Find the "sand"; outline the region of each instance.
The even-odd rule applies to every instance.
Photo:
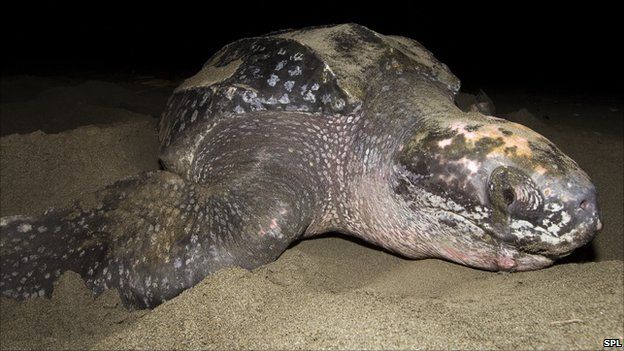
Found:
[[[438,260],[408,260],[343,237],[331,236],[303,241],[286,251],[277,261],[250,272],[242,269],[227,269],[205,279],[200,284],[151,311],[129,311],[122,307],[114,290],[94,298],[77,275],[69,271],[60,278],[52,299],[41,298],[20,302],[0,298],[0,349],[322,349],[444,349],[600,349],[604,338],[624,338],[623,184],[622,103],[616,100],[487,91],[496,105],[497,114],[525,123],[553,140],[588,172],[598,187],[605,228],[592,244],[555,267],[533,272],[497,273],[481,271]],[[51,206],[62,206],[124,176],[158,168],[155,111],[175,85],[152,78],[112,82],[22,77],[2,81],[0,160],[0,215],[24,214],[35,215]],[[48,112],[53,120],[47,120],[40,114]]]

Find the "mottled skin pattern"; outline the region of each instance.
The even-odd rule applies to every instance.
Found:
[[[39,218],[14,217],[2,218],[0,240],[0,290],[5,297],[22,298],[50,295],[54,279],[67,269],[80,273],[94,293],[117,287],[126,305],[140,308],[156,306],[224,267],[237,266],[251,269],[275,260],[294,240],[332,231],[350,234],[410,258],[437,257],[488,270],[527,270],[545,267],[591,240],[600,226],[595,191],[587,175],[548,140],[523,126],[477,113],[463,113],[452,104],[460,82],[422,46],[411,39],[379,35],[361,26],[350,24],[282,32],[236,42],[219,51],[197,75],[187,80],[172,96],[160,121],[161,159],[166,170],[142,174],[118,182],[97,193],[93,202],[79,203],[67,210],[51,210]]]

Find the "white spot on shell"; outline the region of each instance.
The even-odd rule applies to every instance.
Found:
[[[301,70],[300,66],[297,66],[293,69],[288,71],[289,75],[292,76],[298,76],[302,74],[302,70]]]
[[[313,103],[316,102],[316,99],[314,94],[309,90],[308,90],[303,99],[307,101],[309,101]]]
[[[288,104],[290,101],[288,95],[289,94],[283,94],[281,98],[279,100],[280,103],[283,104]]]
[[[275,71],[279,71],[280,70],[284,67],[287,62],[286,60],[283,60],[279,62],[278,63],[275,68]]]
[[[295,82],[293,81],[286,81],[284,84],[284,88],[289,92],[291,92],[293,87],[294,87]]]
[[[279,80],[280,80],[278,76],[274,74],[272,74],[268,80],[267,78],[267,83],[271,86],[275,86]]]

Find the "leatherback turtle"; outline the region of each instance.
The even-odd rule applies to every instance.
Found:
[[[160,157],[164,170],[140,174],[115,183],[96,193],[92,201],[78,202],[70,209],[51,209],[38,218],[14,217],[1,219],[1,295],[17,298],[51,295],[54,280],[65,270],[77,271],[95,293],[115,287],[128,307],[153,307],[173,297],[215,271],[231,265],[251,269],[275,260],[295,240],[333,231],[354,236],[409,258],[438,257],[485,270],[530,270],[545,267],[589,241],[601,227],[594,188],[588,176],[550,141],[522,125],[475,112],[463,113],[453,103],[461,82],[421,44],[405,37],[381,35],[355,23],[284,31],[237,41],[218,51],[195,76],[191,77],[174,91],[159,122]]]

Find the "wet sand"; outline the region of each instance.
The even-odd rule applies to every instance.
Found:
[[[205,279],[197,286],[151,311],[126,311],[113,290],[94,299],[74,272],[62,276],[51,300],[42,298],[21,302],[0,298],[0,348],[5,349],[208,349],[317,349],[321,348],[360,349],[458,349],[599,349],[604,338],[624,338],[623,184],[622,103],[615,100],[509,92],[488,92],[496,106],[496,114],[524,123],[550,138],[589,173],[598,189],[605,228],[592,244],[554,267],[534,272],[494,273],[472,269],[439,260],[409,261],[353,240],[332,236],[303,241],[290,248],[275,262],[250,272],[242,269],[227,269]],[[52,206],[62,206],[122,177],[158,167],[155,117],[175,84],[149,77],[120,82],[76,81],[54,78],[21,77],[2,81],[0,157],[0,215],[35,215]]]

